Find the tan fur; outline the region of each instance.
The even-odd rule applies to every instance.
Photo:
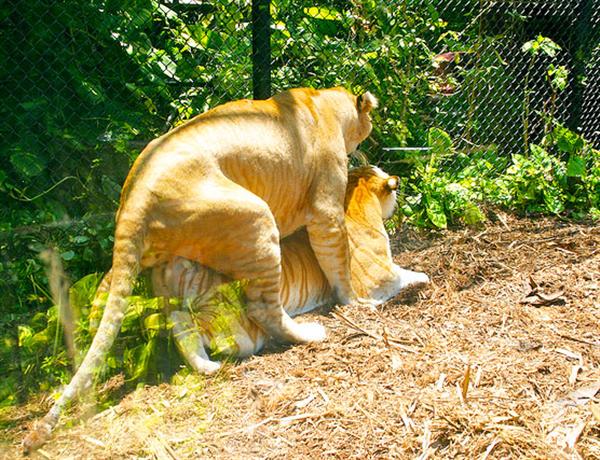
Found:
[[[283,311],[280,300],[281,258],[279,241],[305,225],[318,262],[340,301],[345,303],[357,300],[350,281],[349,251],[342,204],[347,180],[347,157],[369,134],[372,128],[368,111],[375,105],[369,94],[360,105],[358,98],[342,88],[324,90],[296,89],[284,92],[265,101],[242,100],[225,104],[200,115],[150,143],[136,160],[125,182],[117,215],[113,257],[107,303],[98,331],[80,368],[48,414],[24,442],[25,451],[34,449],[43,443],[55,425],[64,405],[90,384],[93,372],[103,360],[119,330],[133,282],[141,269],[178,256],[197,262],[234,279],[247,279],[248,313],[251,319],[275,337],[292,342],[307,342],[326,338],[321,325],[296,323]]]
[[[248,357],[261,349],[266,338],[264,332],[253,323],[249,321],[242,311],[235,315],[223,316],[223,305],[211,301],[211,296],[218,284],[229,283],[230,279],[196,263],[180,258],[176,258],[152,270],[152,280],[156,295],[183,298],[191,302],[184,302],[194,312],[180,311],[171,315],[175,340],[183,355],[193,368],[202,373],[209,373],[219,369],[219,363],[210,361],[205,350]],[[405,287],[413,284],[429,282],[425,274],[401,269],[392,260],[388,238],[382,222],[392,214],[394,207],[388,204],[396,202],[397,177],[388,175],[377,168],[363,167],[350,171],[347,189],[345,218],[350,244],[352,283],[355,290],[361,296],[384,301],[392,297]],[[306,231],[302,229],[281,241],[283,272],[280,297],[284,308],[291,317],[323,305],[335,303],[335,299],[310,245]]]

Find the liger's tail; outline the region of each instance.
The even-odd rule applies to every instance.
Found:
[[[66,388],[43,419],[36,423],[34,427],[23,442],[24,453],[28,453],[40,447],[46,442],[57,423],[63,408],[83,391],[91,386],[94,373],[103,363],[108,352],[113,344],[120,329],[127,306],[127,297],[131,294],[134,281],[139,272],[139,264],[141,257],[144,231],[140,226],[130,225],[118,225],[115,235],[115,245],[113,253],[113,264],[110,288],[106,306],[98,330],[86,355],[81,365]],[[122,229],[127,227],[131,230]]]

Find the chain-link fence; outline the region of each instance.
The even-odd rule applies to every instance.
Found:
[[[556,120],[594,142],[600,142],[598,107],[598,24],[600,9],[597,0],[528,1],[510,0],[396,0],[392,2],[324,0],[213,0],[98,0],[47,2],[10,0],[0,5],[0,54],[1,64],[0,147],[3,159],[0,169],[2,279],[3,311],[22,311],[21,303],[36,305],[47,296],[39,282],[44,273],[36,253],[50,245],[57,246],[72,276],[106,268],[110,257],[112,222],[124,176],[137,153],[151,139],[196,114],[228,100],[253,96],[263,97],[289,87],[342,85],[357,91],[368,89],[379,97],[382,106],[375,116],[375,132],[363,148],[373,162],[406,176],[415,156],[428,154],[431,126],[447,132],[464,163],[476,154],[493,160],[524,152],[529,143],[539,143]],[[501,171],[506,162],[492,161],[490,168]],[[443,165],[453,167],[452,157]]]

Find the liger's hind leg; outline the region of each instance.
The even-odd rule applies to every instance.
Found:
[[[248,316],[263,330],[276,338],[293,343],[302,343],[323,340],[326,335],[323,326],[313,323],[296,323],[282,308],[280,297],[282,269],[279,232],[274,218],[268,206],[262,199],[238,185],[224,178],[206,186],[211,193],[212,205],[209,212],[199,217],[197,231],[200,239],[206,232],[215,234],[215,229],[206,227],[227,224],[211,245],[215,253],[204,264],[237,280],[248,280],[246,291]]]

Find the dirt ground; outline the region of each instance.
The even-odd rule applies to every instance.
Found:
[[[482,228],[424,235],[405,228],[392,238],[397,261],[404,267],[428,272],[433,282],[423,290],[407,292],[374,311],[345,307],[305,315],[307,319],[322,321],[329,331],[328,341],[316,345],[268,348],[262,355],[227,365],[218,376],[206,378],[182,372],[173,383],[142,388],[125,396],[119,404],[80,423],[77,409],[63,418],[51,441],[32,458],[77,459],[155,458],[162,459],[215,458],[221,459],[388,458],[547,459],[600,458],[600,227],[549,220],[527,220],[496,214],[497,220]],[[44,412],[38,405],[8,411],[12,421],[0,434],[0,453],[11,459],[20,457],[18,445],[33,420]]]

